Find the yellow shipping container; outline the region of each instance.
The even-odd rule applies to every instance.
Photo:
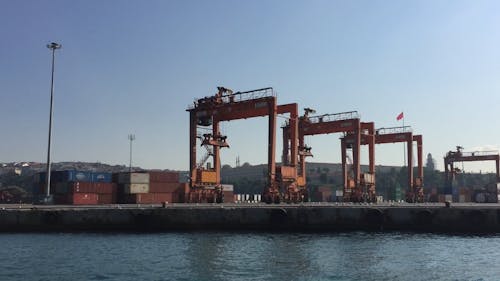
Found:
[[[303,186],[305,185],[305,181],[303,177],[298,177],[297,180],[297,185],[299,186]]]
[[[198,176],[202,183],[213,183],[215,184],[217,180],[217,176],[215,171],[199,171]]]

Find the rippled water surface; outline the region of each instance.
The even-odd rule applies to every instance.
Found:
[[[353,233],[341,234],[215,233],[166,233],[162,234],[0,234],[1,245],[0,280],[500,280],[500,236],[453,236],[422,234]]]

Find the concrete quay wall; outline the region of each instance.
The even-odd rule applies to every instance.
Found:
[[[279,205],[251,204],[246,205],[240,204],[173,204],[165,206],[139,206],[115,205],[95,207],[45,206],[0,206],[0,232],[72,232],[89,231],[93,232],[112,231],[209,231],[213,230],[232,231],[400,231],[459,233],[500,233],[500,204],[485,205],[475,204],[453,205],[446,208],[444,204],[400,205],[346,205],[324,204]]]

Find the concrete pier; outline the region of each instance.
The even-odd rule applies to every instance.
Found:
[[[436,204],[376,204],[307,203],[303,204],[281,204],[277,205],[257,204],[181,204],[151,205],[62,206],[14,205],[0,205],[0,232],[77,232],[88,231],[92,232],[151,231],[209,231],[213,230],[232,231],[355,231],[405,231],[455,233],[500,233],[500,204],[463,204],[453,203],[448,208],[444,203]]]

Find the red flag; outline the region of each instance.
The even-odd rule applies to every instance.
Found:
[[[397,121],[398,121],[404,118],[404,114],[402,111],[397,117]]]

